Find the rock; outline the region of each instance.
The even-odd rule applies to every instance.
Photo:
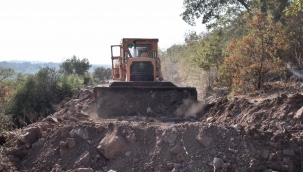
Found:
[[[73,137],[74,137],[78,136],[86,140],[90,137],[88,137],[88,131],[86,129],[78,128],[74,128],[76,129],[72,129],[70,132],[70,136]]]
[[[6,154],[8,155],[12,155],[16,157],[22,157],[24,153],[23,152],[24,149],[21,147],[16,147],[18,148],[13,148],[7,151]]]
[[[230,163],[224,163],[222,167],[225,169],[228,169],[230,167]]]
[[[76,146],[76,142],[74,138],[67,138],[66,141],[67,147],[71,149],[72,148]]]
[[[164,142],[170,144],[168,145],[173,146],[175,143],[176,137],[177,139],[177,134],[173,132],[171,132],[167,130],[161,135],[163,136],[163,140]]]
[[[242,128],[242,126],[238,124],[234,124],[236,125],[233,125],[233,128],[237,130],[241,130]]]
[[[214,118],[213,117],[209,117],[205,120],[208,122],[212,122]]]
[[[78,167],[77,172],[93,172],[93,169],[91,168],[79,168]]]
[[[112,159],[117,155],[121,154],[124,150],[126,148],[126,144],[123,138],[124,137],[119,136],[116,132],[103,138],[100,143],[98,147],[97,148],[101,154],[102,153],[107,159]]]
[[[183,149],[183,148],[180,143],[178,144],[176,144],[172,149],[171,147],[170,151],[173,155],[177,155],[181,153]]]
[[[269,150],[263,150],[261,154],[261,156],[263,159],[267,159],[269,154]]]
[[[69,127],[65,127],[61,129],[61,137],[66,137],[70,136],[70,131],[72,130],[72,126],[67,126]]]
[[[75,163],[75,164],[79,165],[88,163],[90,160],[90,153],[88,151],[84,151],[80,156],[81,157],[78,157]]]
[[[282,145],[279,143],[273,142],[269,142],[269,146],[270,145],[278,149],[280,149]]]
[[[213,164],[216,170],[222,168],[224,164],[224,162],[221,158],[217,158],[215,157],[213,161]]]
[[[39,125],[40,129],[43,131],[47,131],[47,130],[50,126],[50,125],[44,122],[40,122]]]
[[[125,154],[126,157],[127,155],[127,157],[131,155],[131,151],[127,151]]]
[[[212,140],[212,139],[208,137],[201,134],[199,134],[196,138],[197,141],[202,145],[206,147],[208,147],[210,144]]]
[[[126,136],[127,141],[129,141],[131,143],[135,143],[136,142],[136,138],[135,133],[132,133]]]
[[[303,118],[303,105],[296,113],[294,117],[294,119],[302,120]]]
[[[18,138],[18,143],[21,144],[32,143],[40,136],[42,132],[40,128],[41,127],[34,126],[36,127],[31,127],[24,130],[22,135]]]
[[[283,150],[283,154],[289,156],[295,156],[295,154],[293,150]]]
[[[86,90],[81,90],[79,94],[79,100],[82,101],[88,99],[93,98],[94,95],[92,91],[85,89]]]
[[[171,170],[175,167],[173,166],[174,164],[170,162],[167,162],[166,164],[166,168],[167,170]]]
[[[58,119],[55,117],[53,117],[49,116],[42,120],[43,122],[46,121],[54,123],[58,123]]]
[[[60,144],[60,148],[63,149],[67,148],[67,143],[63,141],[61,141]]]
[[[100,134],[101,133],[106,129],[102,126],[97,126],[97,130]]]

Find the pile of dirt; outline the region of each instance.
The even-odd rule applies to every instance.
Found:
[[[0,164],[0,171],[83,171],[131,171],[135,172],[142,171],[167,171],[171,172],[202,171],[283,171],[295,172],[303,170],[303,152],[302,148],[303,128],[302,122],[303,118],[303,98],[302,94],[282,95],[269,99],[236,98],[230,99],[223,97],[207,104],[187,102],[185,93],[173,92],[159,93],[153,92],[135,98],[130,101],[123,100],[123,96],[119,97],[122,103],[116,106],[103,104],[96,108],[90,91],[84,90],[77,99],[67,99],[59,106],[63,109],[39,122],[30,125],[22,129],[13,132],[4,146]],[[118,110],[117,115],[107,115],[108,109],[112,111]],[[151,111],[140,108],[148,106]],[[115,103],[114,98],[108,103]],[[162,111],[160,105],[164,106]]]

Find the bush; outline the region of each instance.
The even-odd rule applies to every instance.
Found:
[[[53,105],[58,103],[62,101],[65,97],[70,97],[74,94],[78,87],[81,87],[81,81],[77,75],[65,76],[63,77],[59,72],[52,68],[47,67],[42,69],[36,74],[27,76],[23,84],[19,86],[16,90],[10,97],[4,108],[4,113],[10,115],[16,124],[20,127],[27,124],[35,122],[39,117],[45,117],[50,114],[54,113],[56,110]]]

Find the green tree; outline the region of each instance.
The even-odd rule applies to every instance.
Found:
[[[289,5],[289,0],[184,0],[183,3],[184,11],[181,15],[182,19],[187,23],[191,25],[195,25],[195,20],[201,18],[202,18],[202,23],[208,25],[212,22],[216,22],[216,20],[224,20],[228,23],[233,20],[234,20],[243,14],[243,12],[249,12],[254,11],[251,13],[260,12],[264,15],[272,14],[275,22],[279,21],[281,18],[283,10]]]
[[[199,39],[196,43],[190,46],[189,47],[190,52],[188,53],[189,55],[189,59],[192,64],[202,69],[206,72],[207,76],[206,78],[207,84],[210,87],[214,82],[218,80],[217,77],[215,80],[212,74],[212,69],[214,69],[218,70],[220,65],[222,64],[224,59],[223,60],[222,50],[224,49],[224,45],[222,45],[221,39],[219,35],[215,34],[204,34],[204,36]]]
[[[83,76],[88,69],[92,66],[89,62],[88,59],[84,58],[81,60],[74,55],[72,58],[68,59],[65,60],[60,66],[60,71],[61,71],[66,75],[74,74],[78,74],[79,76]]]
[[[233,11],[249,11],[250,9],[250,4],[251,0],[199,0],[184,0],[183,3],[184,12],[182,13],[181,14],[182,19],[187,23],[191,25],[195,25],[195,20],[200,18],[201,16],[202,18],[202,24],[206,24],[213,20],[218,19],[226,15],[226,13]]]
[[[95,81],[103,81],[105,77],[106,72],[106,68],[102,66],[100,67],[95,68],[93,73],[93,77]]]
[[[95,81],[100,81],[109,80],[112,76],[112,70],[110,68],[106,68],[102,66],[100,67],[95,68],[93,73],[93,77]]]
[[[15,73],[15,71],[13,69],[9,68],[4,68],[0,67],[0,83],[4,80],[14,75]]]

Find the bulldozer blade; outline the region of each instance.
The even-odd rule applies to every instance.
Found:
[[[94,87],[94,94],[95,98],[98,98],[101,94],[101,96],[109,93],[112,94],[124,95],[125,94],[131,94],[135,95],[148,93],[150,92],[154,92],[158,91],[159,92],[177,90],[175,91],[181,92],[188,91],[190,94],[190,99],[196,101],[197,101],[197,92],[195,87],[178,87],[172,83],[170,82],[116,82],[116,81],[109,84],[109,87]]]
[[[163,115],[168,114],[173,114],[176,110],[180,106],[186,102],[197,102],[197,92],[195,87],[178,87],[169,82],[163,83],[165,82],[153,82],[149,83],[150,85],[146,82],[126,82],[122,83],[118,82],[107,87],[95,87],[94,91],[96,111],[99,117],[106,118],[116,117],[123,116],[138,116],[141,114],[144,116],[152,115],[153,116],[161,114]]]

